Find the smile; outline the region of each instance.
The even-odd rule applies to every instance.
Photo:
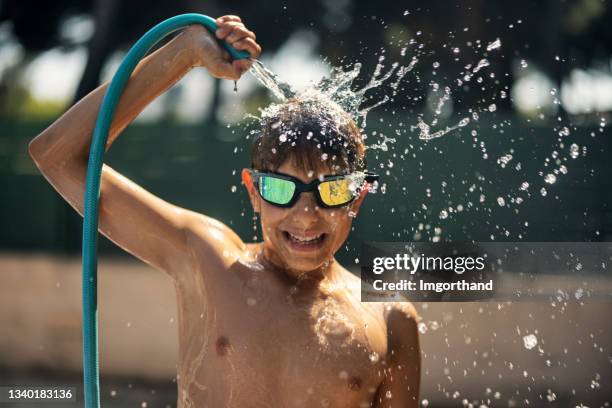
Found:
[[[289,245],[292,249],[299,250],[312,250],[319,249],[327,238],[327,234],[323,233],[313,234],[304,235],[295,233],[291,233],[287,231],[283,231],[282,234],[285,240]]]

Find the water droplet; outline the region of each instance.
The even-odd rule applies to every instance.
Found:
[[[512,154],[505,154],[498,159],[498,164],[500,164],[500,167],[505,168],[506,166],[513,158]]]
[[[495,112],[497,108],[496,105],[497,104],[490,104],[488,108],[489,112]]]
[[[463,127],[467,125],[470,121],[469,117],[468,117],[461,119],[457,125],[459,127]]]
[[[579,147],[577,144],[573,143],[570,147],[570,156],[572,159],[576,159],[579,155]]]
[[[487,51],[491,51],[495,49],[497,49],[501,47],[501,41],[498,37],[496,40],[488,44],[486,48]]]
[[[576,299],[579,300],[583,297],[584,293],[584,289],[582,288],[578,288],[574,294]]]
[[[377,363],[379,361],[380,357],[378,353],[374,352],[372,352],[369,356],[369,360],[373,363]]]
[[[533,334],[530,334],[523,337],[524,347],[529,350],[533,349],[538,343],[537,337]]]
[[[473,70],[473,71],[471,72],[476,73],[481,70],[481,69],[490,65],[490,63],[489,61],[485,59],[481,59]]]
[[[554,184],[558,178],[553,174],[550,173],[546,175],[544,179],[546,183],[550,184]]]
[[[497,204],[498,202],[499,206],[503,207],[505,205],[505,201],[503,197],[498,197],[497,200]]]

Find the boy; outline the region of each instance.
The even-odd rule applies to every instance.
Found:
[[[120,247],[172,277],[177,293],[179,330],[178,407],[275,407],[418,407],[420,356],[415,309],[408,303],[359,303],[360,281],[335,261],[334,254],[344,242],[367,191],[369,178],[357,177],[365,168],[365,149],[357,127],[348,115],[333,105],[321,106],[311,101],[290,101],[269,114],[253,147],[253,167],[241,173],[255,212],[260,214],[264,243],[245,244],[232,230],[217,220],[171,205],[133,183],[105,164],[102,172],[99,230]],[[205,66],[214,77],[237,80],[250,66],[250,61],[230,61],[214,39],[202,26],[191,26],[139,64],[122,97],[107,141],[107,150],[125,127],[151,102],[195,66]],[[30,143],[29,152],[44,176],[80,214],[83,209],[83,197],[90,140],[98,110],[106,88],[104,84],[85,97]],[[219,17],[216,37],[257,58],[261,50],[253,35],[236,16]]]

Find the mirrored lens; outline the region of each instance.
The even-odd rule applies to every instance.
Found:
[[[295,184],[290,181],[270,176],[259,176],[259,192],[264,199],[273,203],[283,205],[290,202],[295,192]]]
[[[342,205],[351,201],[354,197],[354,192],[350,188],[350,181],[347,179],[340,179],[336,180],[326,181],[319,185],[319,190],[321,199],[326,205],[333,206]]]

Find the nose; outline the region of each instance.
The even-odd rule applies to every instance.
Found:
[[[294,220],[305,228],[317,222],[319,217],[319,208],[316,200],[312,192],[303,192],[292,209],[292,215]]]

